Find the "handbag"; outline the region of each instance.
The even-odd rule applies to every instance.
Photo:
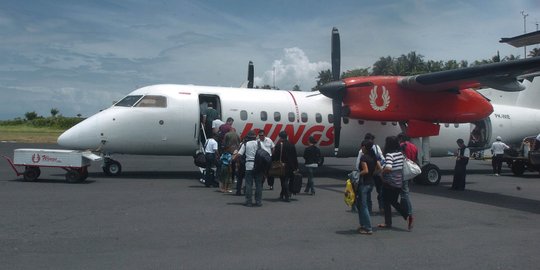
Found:
[[[271,176],[276,177],[280,177],[285,176],[285,162],[284,164],[281,160],[283,151],[283,143],[281,143],[280,159],[277,161],[272,161],[272,162],[271,166],[268,172],[268,175]]]
[[[420,167],[414,162],[411,160],[407,158],[404,159],[403,168],[403,178],[404,180],[408,180],[412,179],[418,175],[422,172]]]
[[[344,200],[346,204],[350,207],[354,204],[356,196],[354,190],[352,182],[349,178],[346,182],[346,185],[344,193]]]

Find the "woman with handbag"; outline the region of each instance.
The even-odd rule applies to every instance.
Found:
[[[361,144],[362,155],[360,159],[360,163],[358,167],[360,168],[357,195],[357,204],[360,227],[356,230],[361,234],[365,234],[372,235],[372,228],[369,210],[368,207],[368,198],[373,189],[375,183],[373,175],[375,171],[381,171],[381,166],[375,155],[373,149],[373,142],[370,140],[364,140]]]
[[[392,218],[391,207],[394,207],[405,220],[409,222],[409,231],[412,224],[412,220],[409,216],[406,208],[397,201],[401,191],[403,179],[403,168],[404,156],[401,150],[398,138],[395,136],[390,136],[386,138],[384,150],[385,156],[385,165],[383,171],[383,187],[384,213],[385,223],[377,225],[380,228],[392,228]]]

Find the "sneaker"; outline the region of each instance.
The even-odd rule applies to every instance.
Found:
[[[499,176],[499,174],[494,174],[494,176]]]
[[[244,206],[248,207],[252,207],[253,206],[252,202],[246,202],[245,201]]]
[[[413,227],[414,218],[411,214],[410,217],[409,215],[407,219],[408,223],[408,230],[410,231]]]
[[[269,189],[272,190],[273,190],[273,186],[269,186]]]
[[[262,203],[260,202],[259,202],[255,204],[255,207],[262,207]]]

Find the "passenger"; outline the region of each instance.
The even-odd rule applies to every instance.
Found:
[[[223,143],[222,143],[224,151],[226,151],[232,154],[233,154],[238,151],[240,143],[240,138],[238,134],[236,133],[236,129],[233,127],[231,127],[230,131],[226,133],[223,139]],[[232,183],[236,176],[236,167],[237,169],[236,160],[232,159],[230,167],[230,175],[231,183]]]
[[[384,204],[382,190],[382,178],[380,173],[376,173],[373,177],[374,177],[375,188],[377,192],[377,198],[379,210],[379,214],[383,215],[384,211]],[[366,133],[363,140],[370,140],[374,143],[372,148],[375,154],[376,158],[384,168],[384,156],[382,151],[379,145],[375,144],[374,139],[375,141],[375,136],[370,133]],[[372,214],[372,205],[371,194],[368,194],[368,201],[367,199],[369,213]],[[360,150],[355,163],[355,170],[359,170],[358,166],[360,159],[362,155],[362,151]],[[353,205],[353,209],[351,209],[354,213],[356,205]]]
[[[400,146],[403,152],[408,159],[413,161],[418,164],[418,149],[414,144],[409,141],[409,137],[401,132],[398,136],[398,140],[400,141]],[[410,179],[408,180],[403,179],[402,188],[400,193],[401,201],[407,207],[407,211],[410,219],[413,219],[413,215],[412,206],[409,193]]]
[[[220,175],[219,173],[221,187],[220,185],[220,191],[223,193],[230,193],[232,192],[230,188],[231,186],[231,181],[230,176],[231,178],[232,156],[232,152],[231,154],[228,150],[224,150],[220,158]]]
[[[252,197],[252,192],[254,182],[255,184],[255,206],[259,207],[262,206],[262,172],[258,172],[254,171],[254,166],[255,154],[258,146],[255,135],[255,131],[249,131],[247,135],[246,142],[240,149],[237,154],[241,155],[246,154],[246,160],[245,183],[246,188],[245,191],[245,201],[244,205],[249,207],[253,206]]]
[[[272,160],[276,161],[280,159],[281,156],[281,162],[285,163],[285,176],[280,177],[281,186],[280,199],[281,200],[286,202],[290,202],[291,191],[291,186],[294,180],[294,172],[298,170],[298,163],[296,150],[293,144],[287,140],[287,133],[284,131],[282,131],[278,134],[280,139],[276,145]]]
[[[370,140],[364,140],[361,144],[361,150],[364,154],[361,157],[359,166],[360,170],[359,174],[360,178],[358,185],[356,202],[358,210],[359,220],[360,226],[357,231],[361,234],[372,234],[372,228],[369,209],[368,208],[367,199],[373,188],[374,184],[373,176],[375,171],[381,170],[380,162],[376,158],[375,153],[373,150],[373,142]]]
[[[272,156],[275,146],[274,142],[269,138],[265,136],[265,134],[264,130],[260,129],[258,132],[258,139],[261,143],[261,148],[262,148],[266,151]],[[263,177],[267,178],[267,183],[269,187],[270,190],[273,190],[274,181],[274,177],[272,176],[268,176],[268,173],[266,172]],[[264,180],[263,178],[263,182],[264,184]]]
[[[305,165],[308,175],[308,180],[305,188],[303,193],[310,193],[310,195],[315,195],[314,182],[313,180],[314,172],[318,166],[318,164],[321,155],[320,150],[316,145],[317,141],[313,136],[309,136],[309,141],[310,145],[305,148],[303,156],[305,160]]]
[[[242,191],[243,181],[245,176],[246,166],[246,156],[244,152],[244,154],[240,154],[239,155],[238,150],[234,152],[233,158],[234,162],[236,165],[236,191],[235,195],[237,196],[241,196],[242,195]],[[242,141],[240,144],[238,149],[245,147],[245,143],[250,139],[247,135]]]
[[[382,188],[384,204],[384,217],[385,223],[377,225],[380,228],[392,228],[392,219],[391,206],[393,206],[398,212],[408,223],[409,230],[412,228],[413,220],[412,216],[409,216],[406,208],[397,201],[402,188],[404,155],[402,154],[399,142],[396,136],[390,136],[386,138],[384,150],[385,156],[385,163],[383,171],[383,186]]]
[[[450,189],[463,191],[465,189],[466,179],[466,167],[468,163],[470,156],[470,151],[464,143],[463,139],[459,138],[457,142],[459,148],[456,154],[456,162],[454,172],[453,183]]]
[[[525,138],[522,143],[523,152],[523,156],[526,157],[528,157],[529,153],[531,149],[531,145],[529,141]]]
[[[510,147],[503,142],[501,136],[497,136],[496,141],[492,143],[491,149],[492,157],[492,163],[493,173],[495,176],[499,176],[501,172],[503,160],[504,152],[505,149],[509,149]]]
[[[218,133],[219,129],[219,127],[223,125],[224,124],[226,123],[224,122],[220,119],[220,117],[217,118],[212,121],[212,134],[214,134]]]
[[[207,140],[204,148],[207,164],[205,172],[205,183],[206,187],[212,186],[217,187],[217,183],[215,181],[215,175],[212,168],[216,166],[216,172],[219,168],[217,158],[219,157],[219,153],[217,141],[212,137]]]
[[[206,133],[207,138],[211,138],[213,133],[212,128],[212,124],[215,119],[219,118],[219,114],[217,110],[213,108],[213,104],[212,102],[208,102],[208,106],[206,110],[203,114],[203,120],[201,124],[203,125]]]

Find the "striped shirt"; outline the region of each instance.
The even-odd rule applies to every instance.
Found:
[[[384,176],[387,183],[395,187],[400,188],[402,184],[403,178],[403,171],[404,155],[400,152],[396,152],[392,153],[387,153],[385,159],[385,168],[393,170]]]

